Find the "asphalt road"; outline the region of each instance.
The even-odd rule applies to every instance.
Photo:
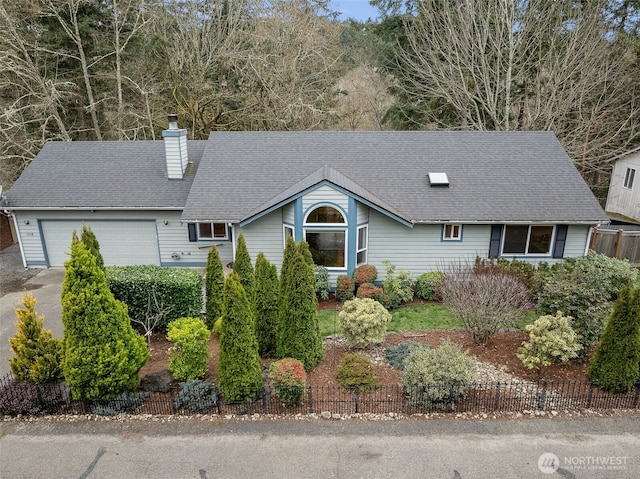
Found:
[[[62,478],[98,479],[105,478],[280,478],[404,478],[481,478],[634,478],[640,477],[640,418],[593,418],[589,419],[543,419],[492,421],[421,420],[364,422],[327,420],[309,421],[184,421],[171,423],[133,422],[30,423],[22,422],[0,423],[0,477],[13,479]]]

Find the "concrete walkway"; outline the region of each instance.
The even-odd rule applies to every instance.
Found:
[[[23,292],[9,292],[0,297],[0,377],[3,377],[10,372],[8,360],[12,355],[8,339],[16,334],[17,330],[16,325],[17,320],[15,309],[21,307],[22,300],[27,293],[31,293],[36,300],[36,310],[38,314],[44,316],[44,327],[52,331],[55,338],[63,338],[63,328],[61,318],[61,307],[60,298],[65,269],[43,269],[25,283]]]

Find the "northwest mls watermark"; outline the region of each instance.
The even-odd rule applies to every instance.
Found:
[[[626,470],[629,463],[629,457],[625,456],[564,456],[562,459],[553,453],[548,452],[540,455],[538,459],[538,467],[541,472],[545,474],[554,474],[558,469],[569,470]]]

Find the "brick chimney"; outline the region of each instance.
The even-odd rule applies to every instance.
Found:
[[[169,128],[163,131],[162,135],[164,139],[166,163],[167,167],[167,177],[170,179],[182,179],[188,163],[187,142],[187,129],[178,129],[178,120],[177,115],[168,115]]]

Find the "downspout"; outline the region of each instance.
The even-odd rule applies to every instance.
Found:
[[[589,233],[587,237],[587,241],[585,246],[585,250],[583,256],[587,256],[590,250],[590,247],[592,239],[594,228],[595,227],[591,226],[589,228]]]
[[[9,214],[13,221],[15,230],[16,230],[20,252],[24,268],[27,269],[26,257],[25,256],[21,237],[21,233],[19,228],[18,226],[17,219],[14,213],[5,210],[5,212]]]
[[[232,242],[232,263],[235,262],[236,254],[236,241],[235,224],[231,223],[230,222],[228,226],[229,226],[231,230],[232,239],[231,244]]]

